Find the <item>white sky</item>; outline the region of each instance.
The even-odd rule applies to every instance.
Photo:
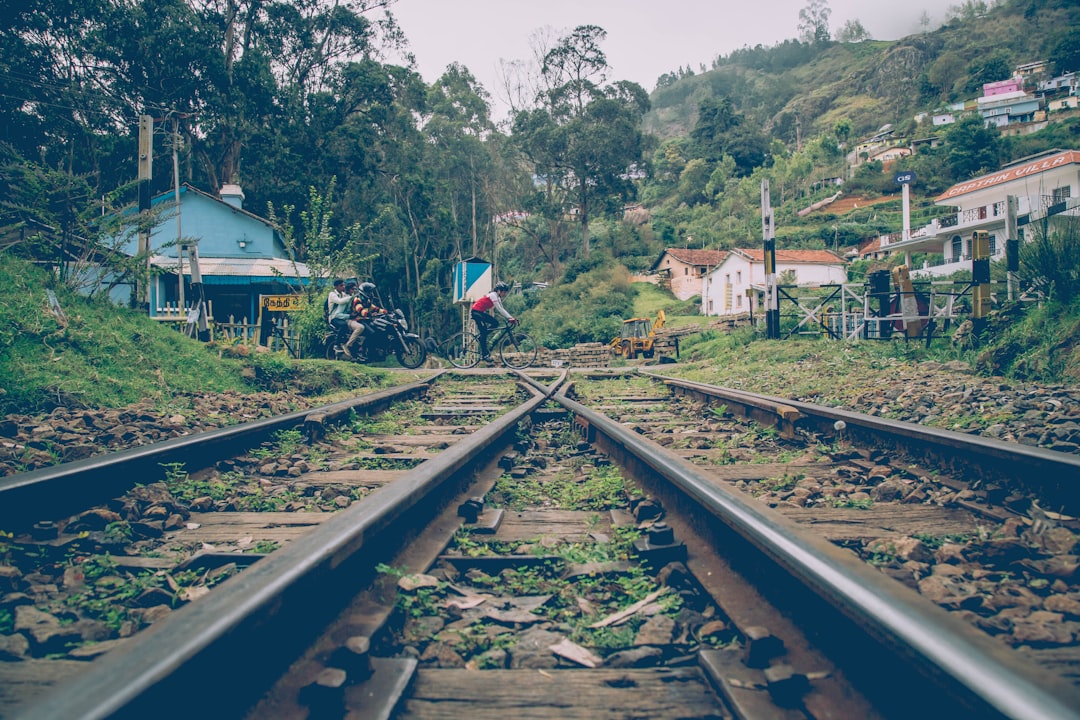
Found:
[[[810,0],[398,0],[390,7],[409,41],[420,72],[428,84],[437,79],[452,61],[465,65],[492,96],[493,104],[499,106],[499,65],[501,61],[531,61],[530,39],[540,28],[551,27],[558,38],[578,25],[598,25],[608,32],[602,47],[612,71],[609,81],[632,80],[651,93],[659,76],[689,65],[697,73],[701,64],[709,68],[714,57],[745,46],[769,45],[798,36],[799,12]],[[941,24],[949,7],[961,4],[961,0],[827,0],[831,11],[829,23],[834,36],[847,20],[858,19],[874,39],[894,40],[920,31],[919,18],[925,10],[933,28]],[[496,118],[504,114],[496,107]]]

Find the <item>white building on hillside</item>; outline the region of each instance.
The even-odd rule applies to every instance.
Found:
[[[903,252],[909,256],[913,253],[940,253],[945,257],[941,264],[912,269],[912,274],[943,276],[971,268],[971,238],[974,230],[988,231],[992,259],[1002,259],[1005,253],[1007,210],[1007,197],[1014,196],[1017,200],[1018,239],[1023,240],[1029,220],[1061,213],[1077,215],[1077,205],[1080,200],[1080,150],[1052,150],[1005,166],[1000,170],[952,186],[935,200],[936,204],[955,208],[956,212],[934,220],[931,224],[911,231],[908,240],[903,240],[901,232],[881,237],[881,247],[891,253]]]
[[[765,288],[764,249],[732,249],[724,260],[702,279],[702,314],[716,316],[742,315],[751,312],[751,300],[757,300]],[[829,250],[776,250],[776,274],[804,286],[844,283],[847,279],[845,260]]]

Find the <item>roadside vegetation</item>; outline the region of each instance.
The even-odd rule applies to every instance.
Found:
[[[679,301],[663,289],[644,283],[630,283],[627,274],[599,265],[556,289],[510,297],[508,307],[523,317],[526,327],[550,347],[568,347],[586,340],[607,343],[618,334],[622,319],[637,316],[654,318],[663,309],[669,327],[698,324],[703,331],[682,337],[679,357],[687,375],[703,381],[842,404],[859,384],[851,381],[873,374],[887,378],[890,367],[903,363],[962,361],[980,374],[1041,383],[1080,384],[1080,282],[1068,256],[1076,248],[1075,224],[1045,245],[1035,241],[1023,258],[1025,271],[1040,270],[1046,298],[1041,304],[1017,303],[996,309],[980,331],[957,335],[955,326],[930,342],[894,340],[852,343],[823,339],[764,340],[749,327],[729,332],[709,326],[710,319],[699,314],[695,300]],[[138,313],[70,292],[45,272],[21,260],[0,253],[0,413],[48,412],[52,407],[119,407],[148,399],[164,405],[179,394],[230,392],[287,392],[331,400],[336,393],[379,387],[403,381],[384,369],[318,359],[294,360],[282,352],[261,352],[249,344],[221,342],[201,343]]]
[[[57,406],[86,407],[120,407],[147,399],[165,405],[175,395],[194,393],[251,392],[290,392],[316,397],[352,389],[378,387],[396,382],[386,371],[352,364],[309,360],[294,361],[283,353],[256,353],[250,346],[223,342],[201,343],[136,312],[74,293],[41,269],[8,254],[0,253],[0,413],[46,412]]]

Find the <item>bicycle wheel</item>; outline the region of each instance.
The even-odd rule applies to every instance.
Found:
[[[538,349],[532,338],[523,332],[508,332],[500,343],[498,348],[501,360],[506,366],[516,369],[522,369],[531,366],[536,358]]]
[[[442,349],[444,355],[454,367],[467,369],[476,365],[480,359],[479,339],[475,334],[467,332],[458,332],[443,344]]]

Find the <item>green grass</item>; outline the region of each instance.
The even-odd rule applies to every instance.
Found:
[[[700,299],[696,297],[686,301],[679,301],[669,290],[650,283],[641,282],[632,284],[636,294],[634,300],[634,313],[636,317],[649,317],[655,320],[659,310],[664,310],[667,317],[667,323],[674,326],[709,320],[704,316],[700,315]]]
[[[238,357],[233,345],[198,342],[137,312],[104,301],[89,300],[54,282],[51,276],[27,262],[6,254],[0,254],[0,413],[44,411],[56,406],[119,407],[148,400],[166,409],[177,395],[192,393],[286,391],[316,396],[341,390],[392,384],[388,373],[348,363],[332,363],[321,360],[294,361],[283,353],[247,353],[247,357]],[[53,291],[64,317],[59,317],[50,310],[49,289]]]

